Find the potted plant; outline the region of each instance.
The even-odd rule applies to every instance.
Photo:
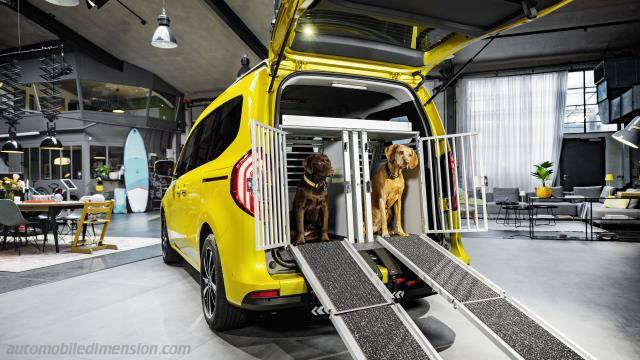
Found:
[[[95,170],[96,178],[98,178],[102,180],[108,180],[109,178],[109,173],[110,169],[108,165],[104,164],[104,165],[97,166]]]
[[[530,173],[532,176],[542,181],[542,186],[535,188],[536,196],[543,199],[547,199],[551,197],[552,193],[552,188],[547,186],[547,181],[550,180],[553,173],[552,166],[553,168],[553,163],[549,161],[546,161],[539,164],[534,165],[535,171]]]

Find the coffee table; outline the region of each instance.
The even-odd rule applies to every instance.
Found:
[[[539,225],[541,223],[537,222],[540,220],[539,215],[539,211],[542,210],[546,211],[546,215],[545,220],[547,220],[547,223],[541,225],[556,225],[556,216],[554,211],[559,208],[557,205],[549,204],[535,204],[530,206],[532,206],[533,216],[533,221],[535,221],[535,225]]]

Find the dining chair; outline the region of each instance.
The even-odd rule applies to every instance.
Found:
[[[0,223],[3,227],[3,238],[4,236],[3,247],[6,249],[7,238],[9,229],[12,229],[12,232],[14,240],[14,246],[19,255],[21,254],[20,248],[20,244],[22,240],[22,236],[20,234],[20,227],[24,227],[24,235],[25,243],[29,243],[29,226],[33,230],[32,235],[37,236],[36,227],[37,223],[26,219],[18,207],[12,200],[0,199]],[[40,251],[39,247],[35,239],[32,244]],[[42,249],[44,252],[44,244]]]
[[[103,202],[85,202],[77,227],[74,237],[71,244],[71,252],[90,254],[94,251],[106,249],[117,250],[117,246],[113,244],[108,244],[104,242],[105,237],[110,220],[114,204],[113,200]],[[84,238],[84,230],[88,225],[95,226],[102,226],[102,230],[98,239],[88,240]]]

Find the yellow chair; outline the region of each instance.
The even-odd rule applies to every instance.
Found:
[[[110,220],[114,204],[113,200],[105,202],[85,202],[71,246],[71,252],[88,254],[92,254],[93,251],[107,249],[117,250],[118,246],[111,244],[105,244],[104,239]],[[93,226],[98,225],[102,225],[102,228],[99,240],[85,240],[84,237],[80,239],[83,233],[83,229],[89,225]]]

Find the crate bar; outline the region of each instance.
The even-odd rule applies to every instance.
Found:
[[[432,211],[431,211],[433,222],[433,230],[438,230],[438,224],[436,206],[438,200],[435,195],[434,169],[433,161],[432,140],[427,140],[427,145],[429,164],[429,168],[430,180],[429,187],[431,191],[431,199]]]
[[[488,218],[486,202],[486,185],[484,182],[485,171],[483,158],[478,159],[480,163],[481,185],[480,183],[481,188],[480,190],[482,195],[483,207],[484,231],[488,231]],[[479,144],[482,145],[482,138],[480,134],[477,134],[476,136]],[[479,150],[483,147],[478,147]]]
[[[465,144],[465,137],[461,135],[460,140],[461,156],[462,174],[462,178],[464,194],[466,201],[465,207],[466,209],[466,218],[467,228],[471,228],[470,219],[469,196],[467,180],[468,175],[466,163]],[[474,219],[475,228],[478,229],[478,223],[477,219]],[[473,168],[470,170],[475,178],[475,172]],[[475,205],[476,201],[475,194],[474,192],[473,200]],[[477,211],[473,213],[477,215]],[[461,212],[460,209],[459,207],[459,212]],[[460,194],[457,195],[460,197]]]
[[[457,137],[452,137],[451,140],[452,144],[451,149],[453,153],[453,166],[451,170],[452,172],[452,177],[454,189],[454,194],[458,194],[458,196],[454,196],[453,200],[450,197],[449,201],[455,201],[455,206],[450,207],[458,209],[457,213],[458,227],[462,229],[462,222],[460,204],[460,197],[458,183],[459,182],[458,177],[459,173],[458,173],[457,150],[457,143],[456,141]],[[467,229],[471,228],[467,225]]]
[[[434,147],[435,163],[437,171],[436,173],[437,181],[437,188],[438,194],[437,200],[438,210],[440,214],[441,222],[440,224],[441,228],[436,229],[439,230],[447,231],[449,230],[444,228],[446,227],[444,204],[443,200],[444,198],[442,182],[442,178],[441,161],[439,161],[440,145],[440,140],[433,140]]]
[[[418,136],[416,134],[416,146],[418,153],[419,160],[420,182],[420,192],[421,200],[420,198],[421,207],[422,231],[426,233],[429,229],[428,220],[426,189],[425,166],[424,162],[425,160],[424,150],[424,146],[423,142],[419,140]]]
[[[288,170],[286,166],[281,166],[281,176],[283,177],[283,181],[280,183],[283,199],[283,210],[282,214],[284,231],[284,235],[283,244],[289,244],[291,238],[289,222],[290,210],[289,205],[288,184],[287,179],[289,178],[288,174]],[[286,141],[286,133],[282,131],[281,144],[281,150],[280,148],[282,162],[280,164],[287,164]]]
[[[268,200],[267,198],[268,206],[268,215],[266,219],[269,229],[269,239],[268,246],[272,246],[275,242],[276,233],[274,230],[277,225],[277,221],[274,215],[275,211],[274,181],[273,177],[274,173],[273,160],[274,160],[273,156],[272,133],[265,129],[265,139],[267,163],[266,172],[267,170],[267,188]]]
[[[453,217],[453,201],[451,187],[451,176],[449,155],[450,147],[449,143],[445,139],[441,140],[444,144],[442,145],[443,149],[443,153],[439,156],[443,156],[445,164],[444,165],[446,177],[445,180],[447,192],[447,200],[446,207],[448,211],[448,228],[453,232],[455,231]],[[442,211],[444,211],[444,201]],[[438,161],[439,163],[443,161]]]
[[[371,194],[372,190],[372,186],[370,174],[369,149],[368,135],[366,131],[362,131],[361,134],[361,149],[363,166],[364,192],[364,213],[365,217],[366,239],[367,242],[373,242],[374,240],[373,234],[372,211]]]
[[[351,139],[351,159],[353,168],[352,169],[353,177],[351,182],[354,198],[353,206],[355,211],[355,237],[357,242],[361,243],[365,241],[363,231],[363,218],[362,189],[363,191],[362,183],[360,157],[359,132],[355,131],[350,131]]]
[[[347,237],[349,242],[354,242],[354,228],[353,209],[352,186],[350,158],[349,131],[342,131],[343,155],[344,181],[347,218]]]

